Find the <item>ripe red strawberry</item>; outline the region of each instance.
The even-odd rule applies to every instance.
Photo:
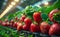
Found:
[[[40,12],[34,12],[33,15],[34,22],[35,20],[38,24],[39,23],[42,21],[41,14]]]
[[[8,25],[13,27],[13,24],[12,23],[8,23],[10,24]]]
[[[54,23],[51,27],[49,31],[49,35],[55,35],[60,36],[60,24]]]
[[[23,15],[22,16],[20,19],[20,21],[24,22],[24,20],[26,17],[27,16]]]
[[[14,20],[11,20],[10,22],[10,26],[12,26],[13,28]]]
[[[56,16],[59,15],[60,15],[59,12],[60,14],[60,10],[59,9],[55,9],[53,10],[49,13],[49,17],[52,22],[58,23],[55,19],[55,17],[60,18]]]
[[[17,30],[19,31],[22,30],[23,26],[20,22],[17,26]]]
[[[39,26],[38,24],[34,24],[32,23],[30,27],[30,31],[33,32],[39,32],[40,31]]]
[[[27,26],[30,26],[32,22],[32,20],[28,18],[26,18],[25,17],[24,22]]]
[[[13,27],[17,28],[18,22],[14,22]]]
[[[6,22],[6,25],[9,26],[11,24],[8,22]]]
[[[23,29],[29,31],[30,27],[26,25],[23,25]]]
[[[2,26],[7,26],[6,23],[7,22],[2,22]]]
[[[48,34],[50,27],[50,25],[46,22],[42,22],[40,25],[40,29],[42,33]]]

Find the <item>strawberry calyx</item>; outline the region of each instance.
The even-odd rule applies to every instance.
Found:
[[[57,13],[53,15],[53,20],[59,23],[60,23],[60,12]]]
[[[38,23],[34,21],[33,24],[38,25]]]

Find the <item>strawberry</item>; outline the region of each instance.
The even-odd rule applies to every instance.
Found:
[[[36,24],[32,23],[30,27],[30,31],[33,32],[39,32],[40,31],[39,26],[40,25]]]
[[[28,18],[26,18],[25,17],[24,22],[27,26],[30,26],[32,22],[32,20]]]
[[[24,20],[26,17],[27,16],[23,15],[22,16],[20,19],[20,21],[24,22]]]
[[[60,20],[59,16],[60,18],[60,10],[59,9],[55,9],[53,10],[49,13],[49,17],[52,22],[57,23],[59,22],[55,19],[59,19]]]
[[[17,26],[17,30],[19,31],[22,30],[23,26],[20,22]]]
[[[50,25],[46,22],[42,22],[40,25],[40,29],[42,33],[48,34],[50,27]]]
[[[26,25],[23,25],[23,29],[29,31],[30,27]]]
[[[42,20],[41,16],[41,12],[34,12],[33,14],[33,18],[35,22],[40,23]]]
[[[54,23],[49,30],[49,35],[55,35],[60,36],[60,24],[56,23]]]

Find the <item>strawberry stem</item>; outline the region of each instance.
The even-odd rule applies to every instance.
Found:
[[[49,20],[49,18],[47,18],[46,22],[50,21]]]

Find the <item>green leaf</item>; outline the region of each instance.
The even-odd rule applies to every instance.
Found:
[[[11,15],[7,16],[8,20],[10,20],[14,18],[14,14],[9,14]]]
[[[60,8],[60,0],[58,0],[53,4],[53,8]]]
[[[48,15],[44,13],[42,13],[42,16],[41,14],[43,21],[46,21],[48,17]]]

